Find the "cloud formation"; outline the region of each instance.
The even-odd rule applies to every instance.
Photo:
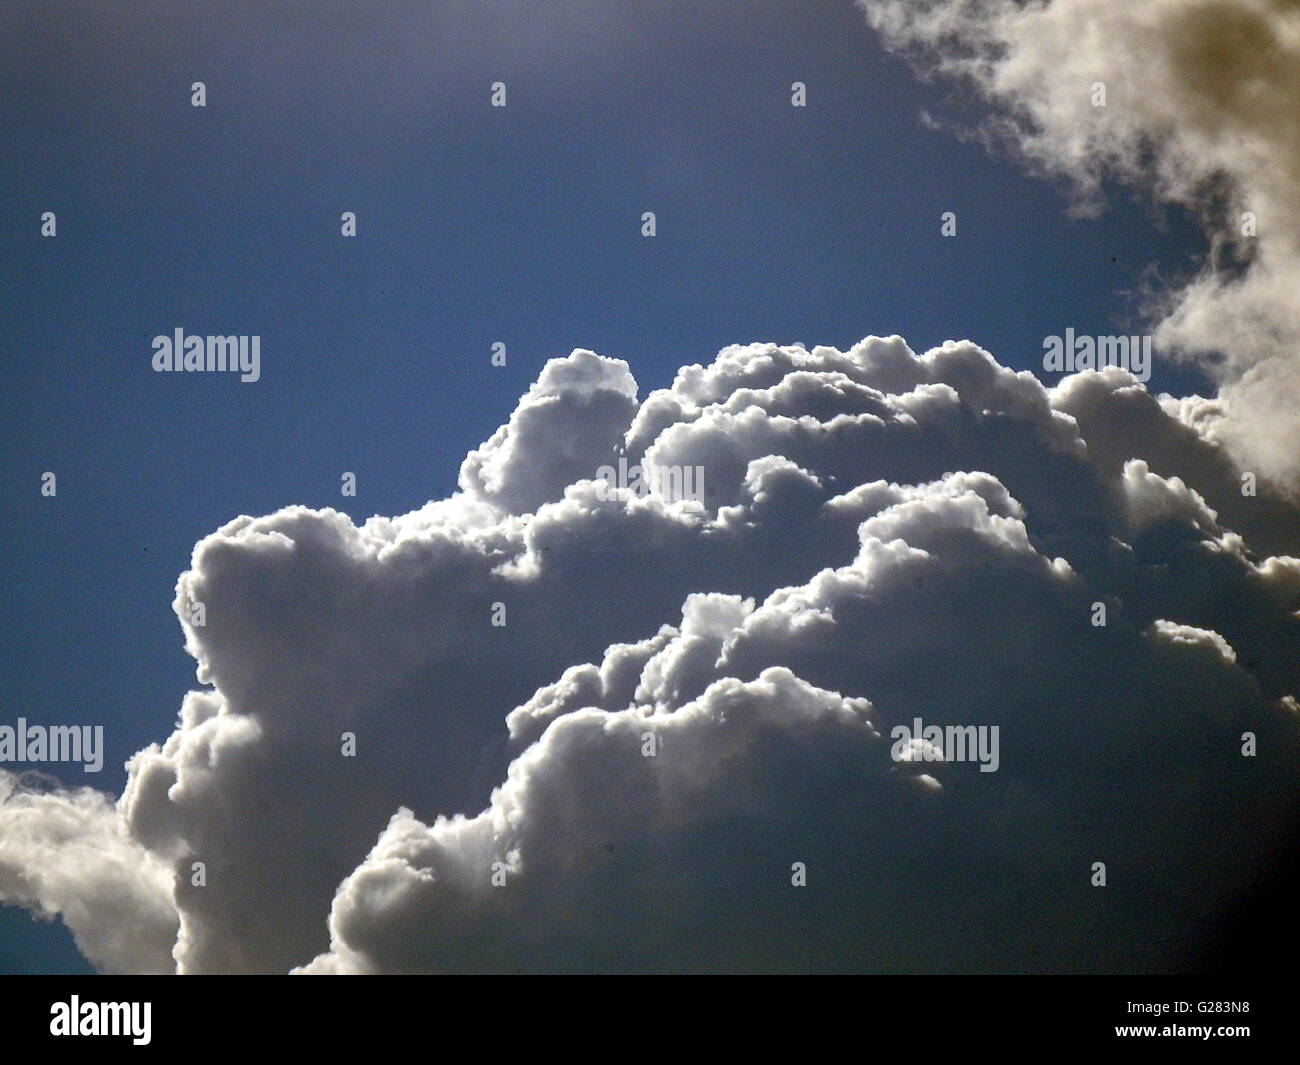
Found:
[[[168,972],[177,928],[176,910],[171,897],[171,876],[166,864],[131,837],[124,819],[106,796],[89,788],[61,791],[37,773],[17,775],[0,770],[0,900],[26,907],[37,916],[49,919],[59,915],[72,932],[78,948],[88,960],[103,970],[127,973]]]
[[[1268,477],[1296,497],[1300,488],[1300,277],[1300,50],[1300,6],[1292,0],[1052,0],[858,0],[885,45],[911,58],[921,72],[973,86],[992,111],[979,124],[989,139],[1012,146],[1036,173],[1069,182],[1084,208],[1097,207],[1107,180],[1117,180],[1192,211],[1206,228],[1207,250],[1199,271],[1157,291],[1151,311],[1159,353],[1195,359],[1221,382],[1217,402],[1202,409],[1206,433],[1227,444],[1244,468]],[[1104,86],[1104,106],[1098,106],[1097,84]]]
[[[916,355],[899,337],[869,338],[850,348],[733,346],[640,400],[628,365],[583,350],[550,362],[504,426],[464,461],[458,493],[406,515],[365,521],[299,507],[234,520],[198,544],[174,601],[204,688],[187,695],[173,734],[135,756],[123,797],[30,788],[6,775],[0,798],[0,898],[65,918],[88,957],[103,969],[202,972],[612,971],[616,970],[1149,971],[1195,966],[1237,901],[1293,830],[1300,731],[1300,523],[1293,505],[1267,489],[1248,499],[1196,402],[1156,396],[1122,370],[1075,375],[1051,389],[964,341]],[[890,728],[914,720],[1000,728],[1000,768],[890,758]],[[595,471],[613,458],[705,469],[703,501],[606,492]],[[189,626],[189,601],[205,603],[207,625]],[[1093,862],[1107,864],[1107,887],[1091,885]],[[356,735],[356,757],[342,755],[342,734]]]

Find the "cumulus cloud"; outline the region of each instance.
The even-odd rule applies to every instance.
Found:
[[[299,507],[233,521],[198,543],[174,601],[203,687],[186,696],[172,735],[134,756],[122,798],[9,784],[0,797],[0,898],[63,917],[100,968],[191,973],[630,970],[1141,971],[1192,967],[1293,828],[1300,733],[1300,526],[1294,506],[1266,488],[1247,501],[1196,403],[1155,396],[1123,371],[1081,374],[1050,388],[965,341],[914,354],[900,337],[869,338],[847,350],[762,344],[730,347],[641,399],[627,364],[582,350],[550,362],[504,426],[463,463],[459,491],[407,515],[366,520]],[[891,757],[890,731],[919,717],[929,725],[998,728],[1000,767]],[[604,491],[595,471],[612,460],[704,469],[703,499]],[[189,601],[205,603],[207,625],[189,626]],[[1108,865],[1108,887],[1090,884],[1097,861]],[[1243,733],[1256,736],[1256,756],[1242,757]]]
[[[59,916],[73,933],[78,948],[89,961],[106,970],[129,973],[159,973],[172,969],[171,950],[178,929],[170,873],[165,863],[132,838],[121,815],[106,796],[89,788],[64,791],[36,774],[19,775],[0,770],[0,899],[26,907],[44,919]]]
[[[993,110],[980,129],[992,139],[1012,146],[1037,173],[1069,181],[1085,208],[1096,207],[1107,179],[1123,181],[1195,212],[1206,228],[1207,250],[1200,271],[1157,294],[1154,316],[1157,351],[1197,360],[1219,378],[1221,389],[1206,431],[1229,446],[1245,468],[1269,477],[1295,495],[1300,488],[1300,232],[1300,8],[1292,0],[1047,0],[858,0],[886,45],[912,58],[921,71],[973,85]],[[1097,106],[1094,85],[1104,85],[1105,106]]]

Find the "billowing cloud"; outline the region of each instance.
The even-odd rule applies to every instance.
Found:
[[[135,756],[122,799],[9,785],[1,805],[0,864],[0,897],[66,919],[89,957],[105,969],[157,969],[163,942],[179,972],[391,972],[437,970],[1159,970],[1191,966],[1293,828],[1300,733],[1300,522],[1293,506],[1266,486],[1248,498],[1195,401],[1155,396],[1121,370],[1075,375],[1051,389],[964,341],[917,355],[899,338],[869,338],[851,348],[733,346],[641,400],[627,365],[583,350],[550,362],[507,423],[463,463],[459,492],[406,515],[365,521],[300,507],[234,520],[198,544],[175,599],[203,688],[187,695],[173,734]],[[893,730],[915,722],[998,731],[994,772],[920,740],[897,758]],[[598,469],[616,462],[703,470],[701,498],[607,491]],[[191,600],[205,604],[206,626],[189,625]]]
[[[1300,275],[1300,49],[1300,6],[1292,0],[1050,0],[858,0],[886,45],[914,59],[919,70],[973,85],[992,108],[980,131],[1018,151],[1036,172],[1070,182],[1084,207],[1096,207],[1106,180],[1115,178],[1196,213],[1206,227],[1207,249],[1200,271],[1157,293],[1153,314],[1158,352],[1197,359],[1222,382],[1217,405],[1204,411],[1205,431],[1228,445],[1244,467],[1300,494]]]
[[[129,973],[160,973],[172,969],[171,949],[177,933],[176,911],[172,899],[172,876],[166,864],[131,837],[123,818],[106,796],[89,788],[61,791],[36,774],[17,775],[0,770],[0,899],[26,907],[41,918],[62,917],[85,958],[104,970]]]

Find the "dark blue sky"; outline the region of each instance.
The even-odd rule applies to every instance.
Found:
[[[1190,226],[1121,199],[1099,220],[1071,220],[1062,192],[1025,177],[1014,163],[920,124],[917,111],[953,103],[878,48],[849,0],[763,0],[725,5],[623,0],[343,3],[36,3],[0,12],[1,321],[5,363],[1,720],[105,724],[107,763],[97,778],[63,768],[65,782],[120,791],[126,757],[168,733],[194,673],[169,602],[195,541],[232,517],[296,503],[340,507],[356,517],[405,512],[452,490],[460,459],[504,420],[546,359],[582,346],[629,361],[645,393],[730,342],[851,343],[869,333],[902,333],[918,351],[949,338],[972,338],[1018,369],[1039,366],[1044,334],[1123,328],[1144,266],[1184,271],[1200,246]],[[174,329],[262,336],[262,380],[152,372],[150,338]],[[0,909],[0,971],[84,968],[64,931]],[[1183,390],[1197,382],[1157,369],[1154,385]],[[341,211],[358,213],[359,237],[339,236]],[[939,237],[940,213],[957,212],[958,237]],[[491,343],[508,344],[508,369],[489,366]],[[58,238],[40,237],[41,212],[57,212]],[[508,107],[489,107],[491,82],[507,83]],[[342,471],[357,472],[357,498],[339,496]],[[640,214],[657,212],[658,237],[640,237]],[[59,475],[55,500],[38,494],[44,470]],[[808,107],[790,107],[790,84],[807,83]],[[207,83],[208,107],[189,105],[193,81]]]

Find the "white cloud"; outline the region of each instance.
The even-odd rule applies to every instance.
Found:
[[[171,947],[176,935],[176,914],[171,899],[171,875],[166,865],[129,835],[124,819],[105,795],[88,788],[58,792],[35,776],[20,776],[0,770],[0,899],[23,906],[43,917],[60,916],[74,935],[77,946],[88,960],[106,970],[131,973],[165,972],[171,968]]]
[[[185,633],[206,690],[189,693],[171,737],[135,756],[123,798],[12,789],[0,800],[0,822],[32,826],[0,842],[0,897],[67,919],[89,957],[105,969],[154,969],[165,940],[181,972],[460,969],[1152,969],[1193,962],[1222,906],[1282,841],[1278,825],[1245,827],[1253,803],[1291,804],[1300,726],[1285,700],[1300,690],[1300,561],[1287,555],[1300,532],[1293,506],[1266,491],[1246,505],[1194,402],[1159,402],[1127,373],[1081,374],[1050,390],[963,341],[916,356],[899,338],[869,338],[852,348],[732,347],[640,402],[627,366],[583,351],[550,363],[507,424],[463,464],[461,492],[407,515],[356,524],[343,514],[299,508],[234,520],[198,544],[175,602],[204,601],[208,624]],[[929,723],[999,726],[1002,765],[987,775],[959,763],[893,765],[882,733],[918,715]],[[593,474],[613,455],[705,467],[705,502],[601,497]],[[1098,855],[1111,863],[1116,890],[1099,897],[1087,876]],[[1259,733],[1261,756],[1244,766],[1236,740],[1245,726]],[[126,909],[131,935],[112,931],[101,914]],[[88,850],[131,857],[96,865],[76,857]],[[792,862],[807,863],[809,887],[790,885]],[[1089,624],[1096,600],[1109,605],[1107,628]],[[11,842],[44,838],[60,824],[57,848]],[[342,733],[356,733],[357,757],[341,757]],[[206,886],[191,883],[191,862],[205,862]],[[508,625],[490,624],[496,601],[507,604]],[[660,742],[654,758],[641,754],[646,729]],[[506,887],[491,886],[494,861],[507,871]]]
[[[1196,212],[1206,228],[1208,250],[1199,272],[1161,294],[1155,311],[1157,351],[1197,359],[1220,379],[1222,387],[1209,429],[1246,467],[1300,494],[1300,176],[1300,8],[1291,0],[1063,0],[858,0],[887,46],[913,58],[921,72],[959,79],[975,87],[993,109],[981,126],[990,139],[1012,145],[1035,172],[1070,182],[1085,209],[1097,207],[1106,178],[1116,178]],[[1105,85],[1105,106],[1095,106],[1093,86]],[[1244,214],[1253,215],[1254,233],[1246,236]]]

